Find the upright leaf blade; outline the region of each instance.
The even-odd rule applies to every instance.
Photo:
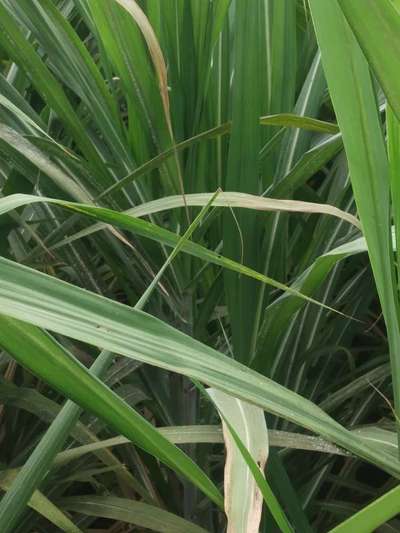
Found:
[[[234,64],[232,126],[225,189],[257,194],[258,190],[259,117],[260,113],[260,73],[258,48],[260,41],[260,1],[256,0],[250,10],[246,0],[239,0],[235,3]],[[252,334],[252,324],[254,320],[253,302],[256,296],[257,284],[252,280],[247,280],[229,272],[225,272],[226,294],[232,328],[233,350],[236,358],[243,362],[249,359]],[[226,212],[224,216],[223,240],[224,244],[224,254],[237,261],[242,259],[243,263],[257,269],[258,261],[258,246],[259,232],[256,214],[235,213],[237,220],[237,227],[231,212]]]
[[[387,327],[392,369],[395,411],[400,414],[400,345],[399,306],[394,277],[393,259],[389,213],[389,169],[381,127],[368,65],[348,25],[336,0],[310,0],[311,11],[322,55],[323,65],[346,151],[354,194],[368,247],[369,255]]]
[[[224,419],[232,426],[261,472],[264,470],[268,455],[268,433],[264,413],[261,409],[242,401],[216,389],[207,389],[208,393],[218,410],[223,416],[222,422],[226,453],[224,480],[225,496],[225,510],[228,520],[228,533],[258,533],[262,508],[262,495],[245,460],[236,445]]]
[[[366,0],[361,2],[357,0],[339,0],[340,7],[352,29],[356,37],[384,90],[388,100],[396,115],[400,121],[400,93],[399,64],[400,32],[400,12],[392,0]]]

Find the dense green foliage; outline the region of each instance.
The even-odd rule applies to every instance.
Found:
[[[400,532],[398,428],[400,413],[400,271],[396,251],[400,228],[400,89],[399,83],[400,5],[395,0],[0,0],[0,491],[0,533],[160,531],[181,533],[228,532]]]

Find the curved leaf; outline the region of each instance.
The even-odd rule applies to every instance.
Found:
[[[344,448],[396,475],[400,475],[400,463],[393,462],[392,458],[366,444],[362,439],[358,439],[311,402],[188,336],[144,312],[133,310],[124,305],[50,277],[4,259],[0,259],[0,301],[2,312],[10,316],[53,331],[153,365],[187,375],[261,407],[266,410],[313,431]],[[39,365],[36,369],[43,378],[70,397],[71,391],[63,375],[56,371],[53,362],[45,373]],[[74,360],[70,380],[75,372],[81,374],[87,384],[86,397],[90,383],[94,392],[99,382]],[[23,325],[19,325],[13,338],[7,330],[2,336],[1,343],[6,347],[19,341],[17,331],[24,331]],[[43,353],[43,363],[52,352],[48,337],[39,336],[40,343],[46,349]],[[154,442],[149,442],[145,426],[141,435],[144,444],[154,451]],[[30,368],[37,362],[24,352],[24,365]],[[106,411],[90,404],[90,409],[101,417],[105,417]],[[124,431],[129,430],[131,413],[120,421],[125,423]],[[61,364],[66,365],[64,352],[56,351]],[[33,339],[38,333],[26,327]],[[111,404],[108,408],[110,416],[116,412]],[[170,452],[175,457],[175,449]]]
[[[207,533],[204,529],[178,516],[157,507],[127,499],[110,496],[81,496],[77,497],[65,498],[59,502],[62,507],[70,511],[85,515],[106,518],[135,525],[144,528],[163,533]]]
[[[123,434],[133,442],[158,458],[166,464],[189,478],[217,504],[221,505],[222,499],[217,489],[201,469],[183,452],[167,440],[148,422],[117,395],[92,374],[48,335],[36,327],[0,314],[0,345],[10,353],[17,361],[81,406],[89,410],[105,421],[118,432]]]

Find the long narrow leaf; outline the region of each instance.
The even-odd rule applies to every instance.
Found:
[[[358,0],[339,0],[340,6],[357,39],[381,84],[398,120],[400,120],[400,83],[398,73],[398,50],[400,46],[400,13],[392,0],[381,0],[377,2],[373,0],[366,0],[362,2]]]
[[[110,426],[137,444],[186,476],[199,486],[216,504],[221,504],[221,498],[217,489],[199,467],[182,452],[159,434],[156,429],[120,398],[96,378],[80,363],[64,351],[62,347],[49,336],[36,327],[5,316],[1,314],[0,343],[21,364],[26,367],[77,403],[108,422]]]
[[[157,319],[140,311],[135,311],[125,306],[6,260],[2,259],[0,263],[0,301],[3,312],[10,316],[73,338],[99,346],[104,349],[186,375],[260,406],[264,409],[292,421],[317,433],[329,440],[365,459],[373,462],[391,473],[400,474],[400,466],[384,454],[375,450],[346,430],[311,402],[178,331]],[[51,367],[42,377],[69,397],[73,388],[69,388],[65,377]],[[85,405],[101,417],[114,414],[114,407],[102,410],[86,398]],[[43,353],[43,360],[50,356],[52,351],[47,337],[40,336],[40,341],[48,351]],[[1,343],[16,343],[19,339],[17,332],[12,338],[9,329]],[[93,390],[97,388],[98,382],[85,371],[85,380],[88,384],[85,397],[91,382]],[[144,444],[154,451],[154,442],[149,442],[145,426],[141,435]],[[25,351],[27,359],[22,362],[30,368],[38,359],[29,358],[29,353]],[[73,360],[71,370],[81,373],[84,369]],[[122,420],[126,425],[124,431],[129,430],[130,411]],[[33,340],[37,333],[35,329],[31,331]],[[58,351],[61,362],[66,358]]]
[[[400,343],[399,306],[394,275],[393,258],[389,212],[389,169],[378,111],[368,65],[349,26],[336,0],[310,0],[311,10],[322,55],[323,64],[347,155],[352,186],[364,233],[368,246],[368,250],[388,333],[393,379],[394,401],[396,413],[400,414]]]

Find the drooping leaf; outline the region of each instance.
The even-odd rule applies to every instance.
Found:
[[[264,409],[312,430],[351,452],[375,463],[391,473],[400,473],[400,466],[390,458],[358,439],[309,401],[184,334],[151,316],[118,303],[3,259],[0,262],[0,300],[2,311],[9,316],[53,331],[156,366],[184,374],[259,406]],[[45,373],[37,359],[29,358],[27,350],[18,356],[24,355],[23,364],[29,368],[34,364],[41,377],[70,397],[71,391],[66,382],[65,377],[51,367]],[[99,383],[74,361],[70,361],[72,370],[80,373],[86,382],[85,392],[86,402],[90,382],[95,391]],[[0,343],[14,352],[14,343],[21,341],[17,332],[24,328],[19,324],[14,336],[9,328]],[[113,416],[115,407],[113,401],[107,412],[94,403],[94,396],[90,396],[90,404],[84,404],[103,418],[108,411]],[[54,346],[34,328],[31,333],[32,342],[37,335],[46,349],[43,355],[44,362]],[[154,451],[154,440],[148,440],[150,428],[145,424],[141,437],[145,446]],[[129,411],[120,422],[126,424],[124,432],[131,427],[128,421],[133,414]],[[66,363],[65,354],[58,352],[61,361]],[[162,458],[168,462],[171,458],[163,454]],[[136,431],[133,439],[139,438]],[[172,457],[177,452],[171,450]],[[156,453],[161,453],[158,447]]]
[[[60,501],[61,506],[70,511],[85,515],[111,519],[116,521],[123,522],[154,531],[168,533],[205,533],[206,530],[178,516],[159,508],[143,503],[132,500],[110,496],[97,496],[85,496],[65,498]]]

